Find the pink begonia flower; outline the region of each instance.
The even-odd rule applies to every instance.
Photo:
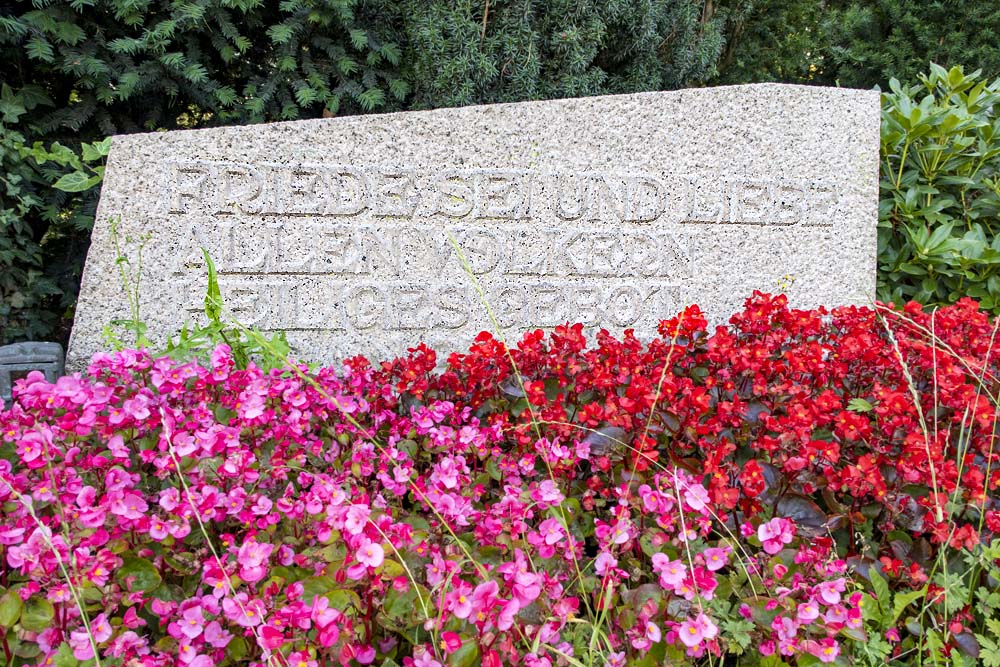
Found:
[[[841,605],[837,604],[830,607],[824,614],[824,621],[828,624],[844,624],[848,621],[847,609]]]
[[[465,619],[471,615],[473,610],[473,601],[471,595],[471,587],[463,581],[459,580],[454,590],[450,591],[446,597],[452,613],[456,618]]]
[[[441,648],[448,654],[454,653],[456,651],[462,646],[462,639],[457,633],[449,631],[441,633]]]
[[[797,609],[796,619],[799,623],[808,624],[818,618],[820,614],[819,606],[812,600],[808,600],[808,601],[798,604]]]
[[[252,583],[263,579],[267,571],[267,563],[273,550],[273,545],[266,543],[259,543],[254,540],[250,540],[242,545],[238,551],[237,560],[240,566],[239,576],[245,581]]]
[[[793,523],[786,518],[776,517],[758,527],[757,532],[758,539],[761,541],[765,552],[771,555],[777,554],[784,546],[792,541],[795,533],[795,528]]]
[[[529,572],[518,572],[514,577],[514,582],[512,588],[512,592],[522,607],[528,605],[536,599],[537,599],[541,592],[541,577],[535,573]]]
[[[259,495],[251,509],[251,511],[254,515],[261,516],[268,514],[273,507],[273,502],[265,496]]]
[[[683,498],[686,504],[694,511],[698,512],[705,508],[710,502],[710,497],[705,487],[699,484],[689,484],[684,489]]]
[[[269,650],[273,650],[278,648],[284,644],[286,639],[282,631],[272,625],[268,624],[259,629],[258,632],[260,638],[258,642],[263,649]]]
[[[222,602],[223,612],[227,619],[243,627],[254,627],[262,623],[265,611],[264,603],[258,599],[250,600],[246,593],[242,592],[233,597],[224,598]]]
[[[159,518],[153,518],[149,525],[149,536],[156,541],[162,541],[168,537],[168,531],[166,522]]]
[[[698,646],[703,640],[703,635],[699,626],[692,621],[686,620],[680,624],[677,631],[678,637],[684,645],[690,648]]]
[[[624,651],[609,653],[603,667],[625,667],[626,663],[626,654]]]
[[[384,551],[381,545],[366,538],[363,538],[361,544],[356,553],[356,557],[359,562],[370,568],[377,568],[384,562]]]
[[[817,641],[811,640],[807,642],[805,647],[807,652],[816,657],[823,663],[830,663],[835,661],[840,653],[840,647],[835,638],[828,637]]]
[[[505,632],[511,628],[515,618],[521,607],[521,606],[515,598],[504,604],[498,617],[497,624],[498,630]]]
[[[112,628],[105,614],[103,613],[90,621],[90,632],[89,636],[86,627],[82,626],[77,630],[70,633],[69,643],[73,651],[74,656],[79,660],[89,660],[94,658],[93,646],[91,642],[91,635],[95,644],[100,644],[108,640],[112,634]]]
[[[551,506],[559,505],[565,498],[556,485],[553,480],[545,480],[533,489],[531,495],[532,499],[537,503],[541,509],[546,509]]]
[[[846,590],[846,582],[844,578],[840,578],[836,580],[822,582],[815,588],[819,597],[826,605],[834,605],[840,603],[841,599],[841,593]]]
[[[419,653],[413,658],[412,667],[442,667],[442,664],[438,661],[434,659],[432,652],[426,649]]]
[[[563,538],[564,532],[559,521],[553,518],[550,518],[543,521],[539,524],[539,533],[543,536],[545,544],[550,545],[555,545]]]
[[[374,660],[377,654],[375,647],[368,645],[357,647],[355,658],[359,664],[366,665],[371,664]]]
[[[704,641],[709,641],[715,638],[718,633],[718,626],[702,612],[698,614],[695,618],[681,623],[678,629],[678,636],[682,642],[689,648],[693,648],[699,645]]]
[[[618,561],[610,553],[603,551],[599,553],[594,562],[596,573],[601,576],[604,576],[615,569],[618,563]]]
[[[161,508],[170,513],[180,505],[180,493],[178,489],[173,487],[170,487],[160,492],[159,498],[158,502]]]
[[[204,638],[207,643],[216,648],[224,648],[228,645],[232,638],[232,634],[222,628],[221,624],[217,621],[212,620],[209,624],[205,626],[204,633]]]
[[[680,559],[670,560],[666,554],[658,553],[653,555],[652,559],[653,563],[653,571],[660,573],[659,582],[664,589],[671,589],[681,584],[687,577],[687,567]]]
[[[23,540],[25,529],[12,526],[4,526],[0,528],[0,545],[10,546],[13,545],[20,544]]]
[[[728,559],[728,550],[725,548],[712,547],[705,550],[702,555],[705,561],[705,566],[708,570],[713,572],[718,570],[727,565]]]
[[[346,511],[344,526],[348,533],[355,535],[360,534],[364,529],[367,524],[371,511],[368,506],[359,504],[353,504]]]
[[[196,639],[202,634],[204,627],[204,614],[200,606],[195,606],[189,608],[184,611],[178,623],[180,627],[180,632],[191,639]]]
[[[123,617],[123,626],[129,629],[135,629],[142,626],[146,626],[147,622],[137,615],[136,607],[129,607]]]
[[[472,612],[473,621],[481,622],[486,620],[487,614],[498,602],[497,597],[499,590],[499,586],[496,581],[490,580],[476,586],[471,596]]]
[[[288,667],[319,667],[317,661],[312,659],[310,655],[304,651],[297,651],[289,654],[288,659]]]
[[[126,493],[116,494],[112,499],[110,505],[110,510],[112,514],[131,520],[137,520],[143,518],[148,509],[148,505],[140,494],[133,492],[124,492]]]
[[[790,641],[796,638],[800,625],[794,620],[785,616],[777,616],[772,621],[771,626],[781,641]]]

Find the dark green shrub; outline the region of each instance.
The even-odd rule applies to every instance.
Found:
[[[883,97],[879,226],[879,299],[900,303],[912,299],[931,306],[953,302],[965,295],[980,300],[984,308],[1000,313],[1000,108],[1000,79],[990,83],[977,72],[966,75],[960,66],[948,70],[933,64],[929,75],[921,75],[919,84],[904,87],[894,78]]]
[[[420,108],[671,89],[694,85],[711,78],[725,42],[725,27],[749,10],[749,1],[674,0],[663,2],[628,0],[499,0],[472,3],[449,0],[409,0],[406,13],[407,62],[412,63],[413,107]]]
[[[751,13],[728,23],[725,52],[718,66],[720,83],[743,83],[761,81],[831,85],[860,88],[887,87],[892,76],[904,82],[914,82],[930,61],[949,67],[964,64],[981,68],[988,78],[1000,76],[1000,11],[995,0],[823,0],[761,0],[754,3]]]
[[[81,169],[81,142],[96,142],[114,133],[284,119],[397,108],[410,90],[400,75],[401,47],[394,39],[392,2],[357,2],[353,0],[289,0],[279,3],[256,0],[191,0],[187,2],[106,0],[85,3],[58,0],[0,6],[0,57],[4,83],[0,100],[0,280],[0,343],[23,338],[63,337],[67,311],[74,301],[97,196],[96,172]],[[85,174],[72,181],[52,187],[68,173]],[[52,150],[35,148],[38,141]]]

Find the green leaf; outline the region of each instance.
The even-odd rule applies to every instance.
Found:
[[[870,568],[869,574],[878,607],[884,612],[888,610],[890,602],[890,589],[885,579],[878,573],[876,569]]]
[[[111,142],[111,136],[102,141],[91,143],[85,143],[81,145],[83,161],[92,162],[104,159],[109,153]]]
[[[919,590],[902,593],[897,593],[893,601],[893,612],[891,622],[893,625],[897,621],[908,606],[922,597],[926,594],[926,586]]]
[[[350,29],[350,39],[355,49],[360,50],[365,50],[368,44],[368,39],[366,31],[358,29]]]
[[[0,88],[0,112],[3,122],[12,124],[17,122],[18,118],[27,111],[19,95],[15,94],[8,84],[3,84]]]
[[[53,667],[76,667],[79,665],[79,661],[74,656],[71,648],[67,642],[60,645],[53,662]]]
[[[53,184],[55,188],[65,192],[80,192],[88,190],[101,182],[101,176],[91,176],[79,171],[75,171],[64,175]]]
[[[25,47],[25,51],[31,59],[38,60],[45,62],[53,62],[54,58],[54,52],[52,47],[47,40],[40,36],[36,36],[28,41]]]
[[[405,570],[401,564],[392,559],[386,558],[376,571],[383,579],[394,578],[404,575]]]
[[[322,575],[308,578],[303,581],[303,590],[302,599],[307,602],[311,603],[316,596],[324,596],[330,591],[335,590],[338,585],[336,581],[332,575]]]
[[[448,656],[447,663],[450,667],[471,667],[478,664],[479,652],[478,643],[471,639],[463,640],[462,646]]]
[[[28,600],[24,606],[21,616],[20,624],[22,628],[30,632],[41,632],[47,629],[50,625],[54,617],[54,605],[45,598],[34,596]]]
[[[152,562],[143,558],[133,557],[125,557],[121,568],[115,573],[115,579],[124,586],[131,581],[131,590],[150,591],[159,587],[162,582],[162,577]]]
[[[284,24],[278,24],[273,26],[268,30],[268,34],[274,44],[283,44],[289,41],[293,35],[293,28]]]
[[[218,325],[222,325],[222,301],[220,288],[218,282],[217,273],[215,265],[206,249],[202,248],[203,255],[205,260],[208,272],[208,285],[205,300],[205,313],[211,323]]]
[[[246,640],[241,637],[234,637],[226,647],[226,656],[233,661],[237,662],[248,655],[249,649]]]
[[[12,628],[20,616],[22,608],[22,602],[19,594],[15,591],[8,591],[0,600],[0,627],[7,628]]]
[[[866,400],[862,398],[853,398],[848,403],[847,409],[856,412],[870,412],[874,406]]]

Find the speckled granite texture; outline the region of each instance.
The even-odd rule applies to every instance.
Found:
[[[573,321],[619,333],[628,327],[649,338],[660,320],[695,302],[719,323],[755,289],[786,292],[797,307],[868,302],[874,296],[880,98],[870,91],[764,84],[121,136],[113,141],[68,356],[68,366],[78,368],[104,345],[101,332],[110,320],[129,316],[112,237],[112,219],[134,278],[141,244],[140,315],[156,342],[177,331],[183,323],[202,319],[206,272],[200,249],[207,249],[219,270],[222,293],[232,317],[264,330],[285,330],[299,358],[328,362],[359,353],[386,359],[423,340],[443,350],[466,349],[477,332],[499,325],[509,339],[526,330]]]

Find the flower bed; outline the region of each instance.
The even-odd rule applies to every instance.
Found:
[[[589,349],[578,325],[528,334],[511,350],[482,333],[467,354],[451,355],[442,371],[434,352],[424,347],[380,366],[355,357],[338,369],[236,367],[230,348],[220,344],[204,362],[180,362],[130,350],[96,357],[86,374],[48,384],[35,374],[19,383],[14,403],[0,414],[0,537],[3,650],[13,664],[64,665],[453,665],[640,665],[739,659],[754,664],[870,663],[976,659],[996,639],[985,621],[1000,604],[991,569],[1000,552],[989,544],[998,531],[994,324],[968,300],[932,314],[853,308],[789,311],[783,298],[756,294],[729,325],[709,334],[697,307],[661,324],[659,339],[643,344],[627,332],[621,341],[603,332]]]

